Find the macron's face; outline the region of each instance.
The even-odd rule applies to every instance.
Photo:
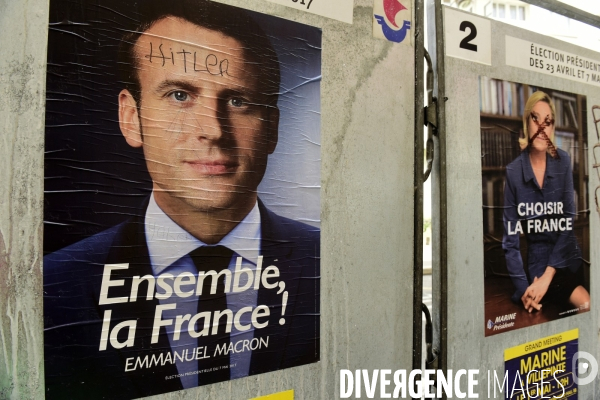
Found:
[[[242,44],[235,39],[176,18],[165,18],[156,23],[137,40],[136,49],[141,87],[141,101],[139,115],[139,137],[137,142],[125,135],[129,144],[142,146],[158,203],[169,202],[172,206],[182,202],[196,210],[209,212],[218,209],[245,208],[256,201],[256,189],[263,177],[269,156],[275,149],[277,138],[278,109],[266,105],[267,99],[260,91],[261,73],[256,63],[246,58]],[[129,131],[136,123],[132,115]]]

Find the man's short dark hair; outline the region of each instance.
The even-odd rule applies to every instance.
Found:
[[[123,36],[119,49],[119,67],[124,86],[131,93],[139,109],[141,96],[141,86],[138,73],[140,66],[135,50],[135,46],[139,37],[155,23],[167,17],[175,17],[235,39],[243,45],[245,58],[259,66],[261,93],[268,97],[267,104],[275,106],[277,102],[280,82],[280,68],[277,55],[269,39],[257,22],[243,9],[206,0],[147,0],[141,2],[139,15],[136,27]]]

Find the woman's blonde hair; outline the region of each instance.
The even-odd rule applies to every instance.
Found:
[[[529,142],[529,138],[528,125],[532,110],[538,102],[542,101],[548,104],[551,110],[552,118],[555,121],[555,107],[553,102],[550,96],[544,92],[540,91],[536,91],[529,97],[525,105],[523,116],[523,127],[524,137],[519,138],[519,145],[522,150],[528,146]],[[549,138],[554,145],[554,134],[555,128],[553,124]],[[547,152],[550,152],[550,147],[549,146]]]

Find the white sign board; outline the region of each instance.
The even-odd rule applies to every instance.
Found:
[[[509,36],[506,36],[506,64],[512,66],[549,75],[555,76],[579,82],[593,85],[600,86],[600,61],[582,57],[578,55],[528,41]]]
[[[353,14],[354,0],[266,0],[268,1],[290,7],[300,10],[351,24],[353,20]]]
[[[446,55],[457,58],[489,65],[491,65],[491,24],[489,20],[484,18],[478,17],[472,14],[458,11],[451,8],[445,8],[444,21],[444,32],[446,48]]]

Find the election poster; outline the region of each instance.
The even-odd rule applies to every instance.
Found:
[[[522,400],[538,398],[557,399],[567,399],[576,400],[578,396],[578,384],[576,378],[580,368],[576,358],[578,351],[578,328],[536,340],[507,349],[504,353],[505,367],[505,375],[503,383],[505,387],[505,400]]]
[[[320,359],[320,122],[321,29],[207,0],[156,1],[110,0],[51,0],[48,43],[45,148],[44,242],[44,356],[46,399],[132,399],[236,379],[316,362]]]
[[[590,307],[590,263],[588,167],[586,96],[533,85],[502,80],[481,76],[479,81],[482,184],[484,263],[485,337],[589,311]]]

